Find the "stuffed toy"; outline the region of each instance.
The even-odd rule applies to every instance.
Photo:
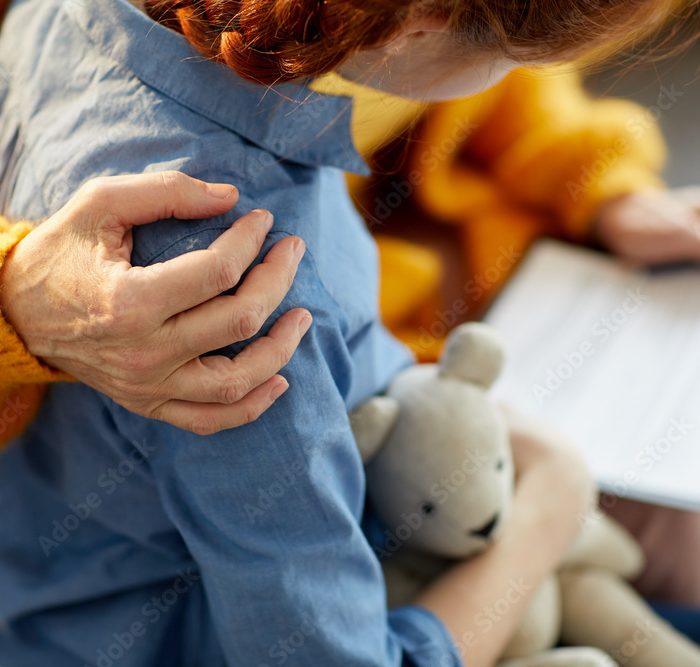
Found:
[[[368,494],[374,510],[392,538],[381,556],[391,606],[409,603],[422,588],[455,560],[476,557],[498,538],[509,516],[515,477],[508,430],[501,410],[490,397],[488,391],[500,373],[504,358],[502,346],[492,330],[482,324],[467,324],[454,329],[438,364],[422,364],[406,370],[395,379],[385,396],[376,397],[359,407],[352,415],[353,430],[366,468]],[[596,511],[582,523],[581,534],[557,573],[542,586],[502,658],[501,667],[608,667],[617,664],[633,667],[700,667],[700,650],[656,616],[627,582],[640,572],[644,561],[639,547],[623,529]],[[573,648],[556,648],[560,643]]]

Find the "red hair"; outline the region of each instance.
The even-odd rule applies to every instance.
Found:
[[[521,62],[574,58],[606,45],[627,43],[659,27],[682,10],[697,8],[697,1],[667,0],[145,0],[146,10],[152,18],[180,32],[206,56],[225,63],[245,79],[267,84],[312,77],[331,71],[356,52],[386,44],[410,16],[419,14],[437,17],[446,21],[460,43],[510,57]]]

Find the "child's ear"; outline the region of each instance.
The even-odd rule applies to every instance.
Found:
[[[484,324],[472,323],[459,326],[448,337],[447,343],[439,364],[440,376],[459,379],[465,382],[477,384],[485,389],[490,388],[501,373],[505,360],[504,347],[496,332],[490,327]]]
[[[377,453],[385,441],[397,420],[400,408],[397,400],[387,397],[375,397],[362,405],[351,414],[350,418],[352,428],[363,463],[369,462]]]

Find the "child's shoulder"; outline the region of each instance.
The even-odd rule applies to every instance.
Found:
[[[186,253],[206,249],[240,217],[253,209],[263,208],[273,212],[275,222],[254,265],[260,263],[275,244],[286,236],[299,236],[304,240],[307,249],[291,289],[281,307],[285,310],[296,307],[309,308],[318,319],[323,314],[333,326],[344,330],[353,329],[377,317],[376,274],[376,255],[373,243],[351,210],[346,217],[336,208],[333,220],[324,220],[324,205],[318,200],[325,185],[314,178],[307,183],[246,193],[236,176],[225,175],[210,178],[218,182],[232,182],[241,189],[239,204],[228,214],[210,219],[193,221],[165,220],[134,229],[132,264],[145,266],[169,260]]]

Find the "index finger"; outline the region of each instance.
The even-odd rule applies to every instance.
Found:
[[[206,249],[189,252],[164,262],[143,268],[137,267],[129,271],[133,289],[138,291],[139,298],[148,303],[157,304],[155,314],[161,322],[209,301],[237,285],[244,273],[259,254],[272,224],[272,216],[268,211],[255,210],[239,219],[234,225],[220,236]]]
[[[98,209],[109,213],[111,219],[116,218],[124,227],[125,231],[132,227],[172,218],[185,219],[194,219],[214,217],[227,212],[234,206],[238,198],[238,190],[231,184],[210,184],[175,171],[97,178],[90,181],[84,186],[69,206],[87,205],[91,211]]]

